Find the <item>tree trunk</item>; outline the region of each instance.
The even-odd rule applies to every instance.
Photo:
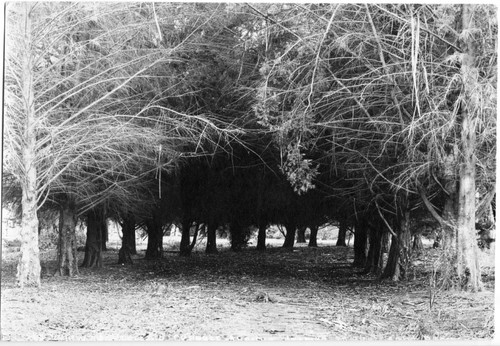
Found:
[[[207,226],[207,238],[206,251],[204,251],[208,254],[214,254],[218,253],[216,241],[217,239],[216,234],[217,228],[217,224],[212,222],[209,222]]]
[[[109,239],[108,232],[108,226],[107,221],[104,217],[104,220],[102,220],[101,229],[101,251],[107,251],[107,245],[106,245]]]
[[[456,240],[456,227],[452,226],[456,222],[457,207],[458,203],[457,198],[457,185],[453,178],[449,178],[445,180],[444,187],[448,194],[445,200],[441,218],[436,214],[435,216],[440,223],[441,227],[437,230],[436,241],[442,248],[442,252],[440,256],[440,269],[442,284],[443,288],[450,288],[454,286],[454,279],[456,275],[454,268],[456,264],[457,253]],[[430,211],[434,209],[426,204],[426,205]],[[454,166],[453,168],[448,168],[448,170],[454,170]],[[451,154],[454,156],[457,154]]]
[[[81,267],[92,267],[94,266],[98,268],[102,267],[102,245],[103,217],[101,212],[97,210],[92,210],[87,213],[87,235],[85,249],[85,255]]]
[[[58,263],[58,271],[61,276],[67,273],[70,277],[78,274],[78,270],[77,249],[75,227],[76,229],[76,215],[73,207],[69,205],[65,205],[60,211],[59,234]]]
[[[475,138],[475,129],[469,114],[466,114],[463,119],[462,128],[463,163],[461,163],[459,170],[459,177],[457,235],[457,274],[460,280],[462,287],[472,291],[478,291],[482,289],[481,274],[478,253],[478,248],[475,233],[475,195],[476,191],[475,184],[475,158],[474,154]]]
[[[237,252],[241,251],[243,247],[244,239],[243,234],[243,230],[242,226],[240,226],[238,222],[233,221],[230,226],[231,242],[231,250]]]
[[[472,33],[465,37],[462,45],[464,56],[462,61],[461,70],[465,100],[462,105],[461,144],[462,161],[459,166],[459,182],[457,224],[457,274],[461,287],[473,291],[482,290],[481,273],[478,255],[478,249],[475,234],[475,214],[476,208],[475,201],[476,185],[475,181],[476,175],[475,161],[476,129],[473,112],[476,106],[477,92],[474,87],[477,83],[478,73],[474,66],[478,49],[477,34]],[[462,32],[472,31],[474,5],[462,5]]]
[[[258,176],[259,177],[258,181],[257,198],[257,209],[258,231],[257,244],[256,249],[259,251],[266,251],[266,237],[268,222],[268,214],[262,211],[266,208],[263,207],[264,201],[264,197],[267,191],[265,191],[265,174],[263,169]]]
[[[41,284],[40,279],[41,269],[39,255],[39,249],[38,244],[39,240],[38,231],[38,223],[36,197],[36,171],[34,172],[27,172],[26,186],[22,192],[22,216],[21,231],[20,235],[21,239],[21,243],[20,252],[21,254],[17,268],[17,282],[20,287],[31,286],[40,287]],[[32,170],[35,170],[33,163]]]
[[[389,253],[389,251],[391,243],[391,237],[390,233],[386,231],[387,232],[383,232],[382,236],[381,245],[381,252],[384,253]]]
[[[119,253],[118,264],[133,264],[133,261],[131,255],[136,253],[135,228],[135,219],[133,214],[129,214],[123,219],[122,230],[122,244]]]
[[[127,229],[127,232],[126,241],[131,255],[137,255],[136,238],[136,234],[135,229],[136,225],[135,218],[133,214],[129,214],[127,218],[124,221],[124,227],[128,228]]]
[[[369,236],[370,243],[369,245],[369,249],[366,262],[365,267],[364,273],[369,273],[380,274],[382,271],[381,261],[382,259],[381,252],[382,248],[381,244],[382,238],[382,231],[371,226],[370,225]]]
[[[196,223],[195,232],[193,236],[193,238],[191,243],[189,247],[190,254],[192,252],[196,244],[197,239],[200,229],[200,224],[198,223]],[[205,226],[206,225],[202,226],[205,227]]]
[[[33,84],[33,62],[31,53],[33,49],[31,41],[31,9],[34,4],[26,3],[24,13],[24,26],[23,24],[24,33],[23,42],[25,45],[24,53],[21,60],[22,70],[21,80],[23,111],[25,115],[24,133],[22,135],[24,141],[22,149],[22,164],[24,172],[24,179],[21,184],[22,192],[22,220],[20,236],[21,238],[20,257],[17,268],[17,282],[20,287],[31,286],[40,287],[40,277],[41,271],[38,242],[37,192],[36,146],[36,135],[37,131]]]
[[[398,237],[392,236],[392,240],[386,265],[382,274],[380,278],[385,279],[389,278],[395,281],[399,281],[400,275],[400,268],[398,263],[399,259],[399,254],[398,252],[400,247]]]
[[[299,227],[297,230],[297,243],[306,243],[305,234],[306,228],[308,227]]]
[[[423,251],[423,246],[422,235],[419,233],[415,234],[414,233],[413,240],[412,251],[416,253],[421,253],[422,249]]]
[[[358,267],[365,267],[367,257],[366,252],[368,234],[367,230],[367,226],[365,222],[361,221],[357,221],[355,225],[354,240],[354,259],[353,266]]]
[[[289,248],[289,249],[293,248],[295,240],[296,228],[295,224],[291,223],[287,223],[284,225],[286,229],[286,233],[285,240],[283,246],[285,248]]]
[[[336,246],[339,246],[346,247],[346,235],[348,228],[348,226],[347,219],[343,218],[339,221],[338,237],[337,241]]]
[[[462,5],[461,20],[462,32],[468,32],[461,44],[463,54],[461,68],[462,85],[463,89],[460,107],[461,112],[457,118],[461,119],[460,128],[461,133],[460,150],[456,143],[444,158],[443,163],[444,168],[443,173],[445,182],[444,186],[448,193],[443,210],[442,217],[436,212],[428,200],[424,192],[420,191],[422,199],[431,213],[441,224],[443,239],[443,252],[440,263],[441,269],[442,286],[446,288],[453,287],[458,282],[458,288],[476,291],[483,289],[478,258],[478,251],[475,233],[475,192],[475,163],[476,129],[473,111],[480,108],[476,100],[477,71],[474,67],[475,54],[479,51],[475,46],[482,43],[477,34],[470,26],[473,22],[473,5]],[[455,180],[458,175],[458,184]],[[458,165],[458,173],[456,169]]]
[[[309,242],[308,246],[311,247],[318,247],[317,242],[317,237],[319,226],[315,225],[311,226],[309,226],[310,232]]]
[[[163,231],[161,223],[159,219],[155,216],[147,221],[146,220],[146,225],[148,236],[148,240],[147,247],[145,255],[145,260],[151,260],[158,259],[162,258],[163,252]]]
[[[257,250],[261,251],[265,251],[266,249],[266,238],[267,224],[266,222],[262,222],[261,224],[260,222],[258,233]]]
[[[192,224],[192,221],[187,219],[182,221],[181,228],[182,228],[181,232],[180,253],[181,256],[190,256],[191,252],[190,243],[190,232]]]
[[[381,277],[381,279],[389,278],[393,281],[399,281],[407,278],[408,267],[410,263],[410,251],[409,251],[411,242],[410,223],[410,212],[405,212],[401,218],[400,225],[396,225],[395,229],[397,233],[397,237],[393,236],[388,257],[387,264]]]

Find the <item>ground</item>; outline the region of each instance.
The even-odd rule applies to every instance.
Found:
[[[163,260],[145,261],[142,250],[135,256],[133,266],[117,265],[118,251],[112,244],[106,253],[102,269],[83,269],[73,278],[54,276],[55,254],[53,248],[42,253],[43,275],[41,288],[20,289],[15,286],[15,260],[18,254],[14,249],[4,249],[2,256],[1,329],[2,340],[40,341],[59,340],[69,341],[152,340],[368,340],[492,339],[494,331],[494,265],[483,266],[485,290],[479,293],[447,292],[436,289],[429,290],[430,268],[438,250],[428,248],[415,262],[415,268],[410,274],[411,281],[396,283],[361,274],[351,266],[353,255],[352,248],[337,248],[330,242],[321,242],[317,250],[300,244],[292,251],[279,248],[278,242],[262,254],[251,246],[238,253],[231,252],[222,241],[219,255],[205,255],[201,245],[190,258],[180,257],[175,251],[178,247],[175,241],[167,244]],[[486,258],[494,257],[491,250],[482,255]]]

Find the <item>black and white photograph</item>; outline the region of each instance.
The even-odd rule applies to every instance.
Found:
[[[405,342],[413,345],[435,343],[492,345],[500,341],[496,334],[495,285],[498,8],[495,3],[213,2],[104,2],[15,1],[3,3],[1,220],[0,341],[184,342],[318,342],[322,344]]]

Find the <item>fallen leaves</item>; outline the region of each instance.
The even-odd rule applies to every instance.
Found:
[[[311,249],[298,247],[295,252],[270,249],[264,253],[249,248],[238,254],[224,251],[212,256],[196,253],[189,259],[168,253],[164,260],[152,262],[136,259],[133,266],[115,266],[117,252],[112,250],[105,252],[105,266],[101,269],[82,269],[81,274],[75,278],[45,277],[41,289],[21,290],[14,286],[15,271],[8,265],[2,268],[2,338],[6,340],[175,340],[357,340],[479,338],[491,338],[494,331],[493,291],[487,291],[476,294],[449,292],[440,292],[432,310],[429,309],[427,288],[425,279],[402,283],[380,282],[374,277],[356,274],[345,260],[350,249],[330,247]]]

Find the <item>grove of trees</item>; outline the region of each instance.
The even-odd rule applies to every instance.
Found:
[[[19,286],[40,286],[39,221],[57,212],[59,236],[59,274],[75,275],[78,271],[75,232],[77,220],[83,220],[88,227],[84,266],[100,266],[108,218],[121,223],[123,234],[119,262],[130,263],[135,250],[135,230],[141,227],[148,235],[147,259],[161,258],[163,230],[175,224],[183,231],[179,254],[189,256],[199,231],[207,233],[207,253],[217,253],[216,232],[220,227],[229,231],[232,251],[240,251],[254,228],[258,230],[257,250],[265,250],[266,227],[280,224],[286,235],[284,247],[294,247],[295,235],[311,229],[310,246],[316,246],[315,234],[322,224],[337,223],[344,237],[347,229],[354,231],[354,266],[395,281],[407,278],[413,244],[417,242],[424,221],[435,224],[441,239],[439,273],[443,286],[477,291],[482,289],[476,226],[487,232],[494,229],[498,18],[495,5],[417,4],[95,3],[11,3],[6,8],[3,187],[2,204],[17,210],[22,221],[21,255],[18,267]],[[381,253],[390,238],[388,262],[383,263]]]

